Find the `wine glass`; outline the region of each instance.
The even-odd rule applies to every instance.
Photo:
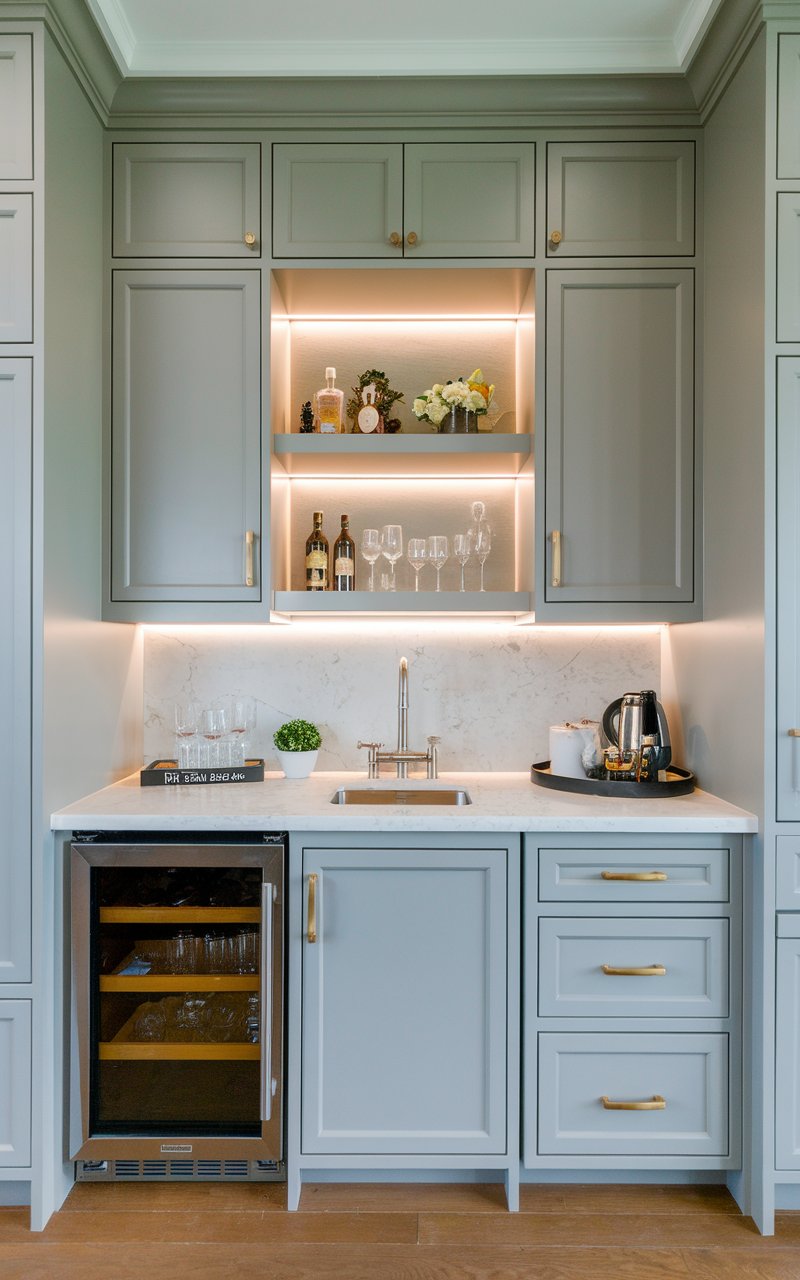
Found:
[[[378,529],[363,529],[361,543],[361,554],[370,567],[370,574],[368,590],[374,592],[374,566],[381,554],[381,536]]]
[[[223,763],[222,758],[221,739],[228,734],[230,727],[230,713],[228,709],[220,706],[213,706],[202,711],[200,722],[200,732],[208,743],[208,766],[213,767]]]
[[[484,593],[484,564],[491,550],[492,540],[491,530],[487,524],[478,528],[475,534],[470,537],[474,553],[480,564],[480,591]]]
[[[242,697],[233,699],[231,706],[231,714],[230,733],[239,736],[252,731],[256,724],[256,711],[255,700],[247,695]]]
[[[465,591],[465,580],[464,573],[466,564],[470,557],[471,552],[470,539],[468,534],[459,533],[453,536],[453,554],[461,566],[460,589],[461,593]]]
[[[436,568],[437,577],[435,591],[440,592],[440,575],[441,569],[449,557],[449,546],[447,537],[443,535],[433,535],[428,538],[428,560],[434,564]]]
[[[391,574],[389,590],[396,591],[395,574],[395,563],[403,555],[403,538],[401,525],[384,525],[381,534],[381,553],[390,564]]]
[[[419,571],[427,561],[427,547],[425,539],[417,538],[408,540],[407,557],[415,572],[415,591],[419,592]]]
[[[174,730],[177,738],[187,738],[194,737],[198,731],[199,708],[195,700],[184,704],[174,704]]]

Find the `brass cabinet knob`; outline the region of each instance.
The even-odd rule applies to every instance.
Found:
[[[399,232],[393,231],[390,236],[389,239],[390,244],[395,247],[400,247],[402,244],[402,237]]]
[[[247,247],[252,248],[256,245],[256,237],[255,233],[251,232],[246,232],[244,235],[244,242]]]
[[[412,231],[407,234],[406,240],[409,246],[415,246],[418,242],[419,238],[416,232]]]
[[[788,736],[793,737],[800,737],[800,728],[790,728],[788,731]]]
[[[550,233],[549,242],[552,247],[557,247],[562,242],[563,236],[559,230],[555,230]]]

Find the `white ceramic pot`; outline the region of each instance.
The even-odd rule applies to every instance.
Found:
[[[319,750],[286,752],[278,750],[277,753],[280,765],[286,778],[295,779],[308,777],[315,767]]]

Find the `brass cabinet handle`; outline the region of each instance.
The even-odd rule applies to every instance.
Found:
[[[246,232],[243,237],[244,243],[247,247],[252,248],[256,245],[256,237],[255,233],[251,232]]]
[[[653,1095],[650,1100],[642,1101],[612,1101],[606,1095],[600,1098],[604,1109],[609,1110],[642,1111],[662,1110],[666,1108],[665,1099],[659,1095]]]
[[[800,737],[800,728],[790,728],[787,732],[790,737],[796,738]]]
[[[611,976],[666,976],[666,968],[660,964],[654,964],[647,966],[615,966],[604,964],[601,967],[604,974]]]
[[[393,231],[390,236],[389,239],[390,244],[395,247],[400,247],[402,244],[402,237],[399,232]]]
[[[562,231],[554,230],[550,233],[549,242],[552,247],[558,247],[563,239]]]
[[[245,534],[246,567],[245,574],[245,585],[249,587],[254,586],[254,548],[255,534],[254,530],[247,530]]]
[[[604,870],[601,873],[601,878],[608,881],[651,882],[663,882],[668,880],[667,873],[660,871],[638,872],[615,872]]]
[[[318,876],[315,872],[308,876],[308,901],[307,924],[307,939],[310,944],[317,943],[316,899]]]
[[[406,240],[409,246],[414,246],[418,243],[419,239],[417,232],[412,231],[407,234]]]
[[[554,587],[560,587],[561,583],[562,568],[561,535],[559,530],[552,530],[551,535],[552,554],[551,573],[551,585]]]

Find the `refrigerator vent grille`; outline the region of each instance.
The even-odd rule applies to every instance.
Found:
[[[142,1160],[121,1159],[100,1161],[77,1161],[76,1166],[76,1181],[144,1180],[151,1181],[184,1180],[247,1181],[281,1181],[285,1179],[285,1167],[281,1162],[264,1160],[250,1161],[245,1159],[235,1160]]]

